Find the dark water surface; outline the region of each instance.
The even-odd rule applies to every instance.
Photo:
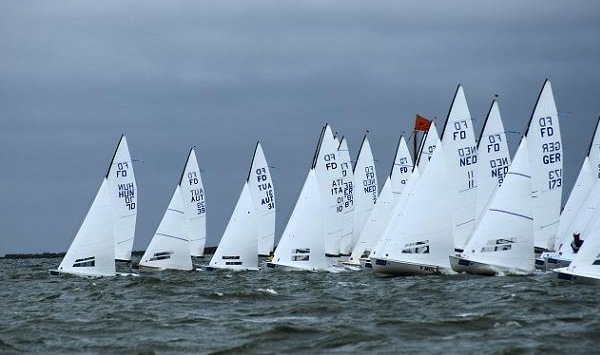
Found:
[[[368,272],[329,273],[197,272],[166,272],[130,277],[88,279],[76,277],[49,277],[46,270],[58,266],[60,259],[31,259],[27,260],[0,260],[0,353],[221,353],[225,354],[270,353],[458,353],[465,354],[498,353],[598,353],[600,349],[599,287],[554,282],[550,273],[527,276],[477,277],[464,275],[423,277],[378,277]]]

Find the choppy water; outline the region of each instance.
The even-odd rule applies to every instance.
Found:
[[[368,272],[330,273],[190,272],[166,272],[140,276],[91,279],[72,277],[48,277],[47,270],[60,264],[58,259],[0,260],[0,353],[286,353],[543,353],[547,352],[590,353],[599,351],[597,341],[600,337],[599,299],[597,287],[554,282],[550,274],[526,276],[480,277],[462,275],[423,277],[378,277]]]

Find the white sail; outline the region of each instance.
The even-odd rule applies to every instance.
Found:
[[[383,232],[391,215],[394,201],[394,195],[391,186],[391,178],[388,176],[374,207],[366,221],[350,256],[349,261],[350,264],[359,265],[361,257],[365,257],[369,255],[371,250],[376,242]]]
[[[338,156],[342,164],[340,164],[343,182],[343,202],[337,206],[341,206],[341,228],[342,228],[339,254],[346,256],[350,255],[354,241],[354,228],[355,206],[356,201],[354,199],[355,190],[353,168],[348,147],[346,138],[342,137],[341,141],[338,148]]]
[[[268,268],[275,269],[280,267],[299,270],[320,271],[328,270],[328,264],[325,255],[322,222],[325,217],[323,212],[324,208],[321,203],[320,192],[315,171],[311,169],[308,174],[294,208],[274,253],[273,260],[267,264]]]
[[[420,172],[424,172],[425,169],[430,160],[433,153],[437,145],[440,140],[436,127],[435,122],[431,121],[430,126],[424,138],[421,143],[416,164],[419,168]]]
[[[473,273],[493,274],[498,273],[530,273],[534,271],[533,232],[532,201],[530,193],[531,189],[531,177],[529,163],[528,149],[526,138],[523,138],[512,163],[502,183],[483,212],[464,251],[460,256],[461,260],[458,264],[466,268],[466,272]],[[456,271],[462,271],[454,267]],[[470,267],[472,261],[474,266]]]
[[[255,217],[253,215],[255,210],[250,189],[247,182],[245,182],[235,208],[224,232],[218,247],[209,264],[210,268],[218,268],[234,270],[258,270],[258,236]]]
[[[164,214],[153,237],[139,263],[140,267],[144,267],[162,270],[168,269],[177,270],[193,270],[188,234],[186,227],[186,218],[180,185],[178,185],[173,194],[167,209]]]
[[[565,260],[570,260],[575,256],[570,245],[574,233],[582,233],[593,217],[597,208],[599,207],[600,195],[600,130],[599,121],[596,126],[595,132],[589,148],[588,153],[583,163],[576,181],[572,189],[566,204],[561,213],[556,243],[555,243],[557,255],[552,256]]]
[[[253,214],[257,230],[258,246],[258,255],[266,256],[273,250],[274,244],[276,210],[274,186],[267,161],[260,143],[257,143],[247,181],[255,210]]]
[[[562,190],[563,154],[559,122],[557,111],[550,81],[546,80],[540,93],[528,127],[527,136],[532,175],[532,187],[534,227],[534,246],[539,249],[554,249],[553,243],[555,239],[559,223],[559,218],[561,206]]]
[[[88,276],[114,276],[116,273],[115,269],[114,248],[112,206],[107,179],[104,178],[95,198],[83,222],[58,268],[58,273],[64,273]]]
[[[576,181],[573,187],[570,195],[560,217],[559,225],[556,243],[556,252],[561,256],[570,259],[573,257],[570,245],[574,233],[581,233],[590,221],[597,207],[600,196],[600,185],[597,178],[592,171],[589,161],[589,157],[586,157],[583,163]]]
[[[367,258],[377,242],[381,237],[391,217],[394,206],[406,189],[413,170],[413,163],[405,139],[401,136],[397,146],[394,162],[391,171],[390,176],[388,176],[373,208],[360,233],[359,238],[353,249],[348,263],[357,265],[362,257]]]
[[[205,193],[199,167],[194,149],[191,148],[179,183],[185,215],[185,226],[187,233],[187,237],[189,240],[190,251],[192,256],[203,256],[206,240],[206,206]]]
[[[385,256],[392,242],[397,237],[391,231],[401,225],[405,210],[413,207],[409,207],[409,203],[413,195],[413,191],[416,187],[421,177],[420,170],[416,165],[413,170],[401,195],[394,195],[392,207],[389,218],[382,231],[373,243],[369,257],[374,256]]]
[[[506,136],[497,101],[494,100],[488,114],[478,142],[478,159],[477,180],[478,184],[477,191],[476,216],[480,216],[497,187],[500,186],[509,169],[510,163],[510,156]]]
[[[131,258],[131,254],[134,238],[137,213],[137,188],[131,159],[126,139],[123,135],[117,148],[107,175],[107,180],[112,203],[112,207],[114,222],[113,226],[114,230],[115,256],[115,260],[129,261]]]
[[[455,248],[459,250],[463,249],[475,223],[476,193],[477,152],[471,115],[468,107],[463,88],[459,84],[443,130],[441,139],[444,145],[447,170],[446,178],[449,184],[449,188],[452,195],[450,208],[452,212],[454,244]]]
[[[426,170],[409,193],[406,205],[411,208],[403,208],[394,222],[387,227],[384,233],[389,239],[386,249],[374,250],[371,254],[371,261],[374,271],[387,274],[422,274],[451,272],[448,256],[453,251],[452,228],[449,187],[448,180],[439,177],[446,176],[445,144],[443,140],[436,148]]]
[[[557,273],[557,277],[560,279],[572,280],[587,283],[600,283],[600,209],[597,209],[594,216],[587,227],[582,233],[584,242],[568,267],[553,270]]]
[[[408,180],[412,173],[414,168],[413,162],[406,142],[403,136],[401,136],[397,146],[393,166],[390,173],[391,183],[391,188],[394,195],[398,196],[402,194],[408,182]],[[432,153],[439,139],[437,136],[437,132],[433,123],[433,121],[430,126],[430,130],[435,137],[435,142],[427,147],[427,150],[431,149]],[[431,131],[432,125],[433,127],[433,131]]]
[[[358,242],[360,234],[376,203],[378,198],[378,183],[374,160],[369,142],[366,134],[360,148],[353,175],[354,179],[353,187],[354,209],[352,247]]]
[[[327,123],[322,130],[319,142],[312,166],[315,172],[319,186],[322,208],[322,217],[327,223],[322,226],[323,230],[322,238],[325,240],[325,253],[331,257],[339,257],[340,255],[342,233],[343,233],[343,217],[344,182],[341,170],[343,161],[339,158],[337,141],[334,137],[330,127]]]

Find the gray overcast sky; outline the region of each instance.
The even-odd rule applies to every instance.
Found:
[[[339,134],[347,135],[353,160],[366,128],[376,158],[380,183],[389,170],[398,136],[411,130],[415,113],[435,118],[441,130],[457,84],[462,82],[478,132],[494,94],[498,94],[506,130],[523,132],[544,79],[551,78],[560,115],[565,159],[565,188],[562,199],[566,199],[587,149],[600,109],[600,1],[375,1],[20,1],[0,1],[0,192],[0,253],[66,251],[97,191],[121,132],[127,135],[138,183],[139,205],[135,249],[145,249],[167,205],[191,145],[195,144],[207,194],[209,245],[217,245],[246,176],[255,142],[260,139],[272,169],[278,207],[277,240],[286,222],[309,167],[322,125],[328,121]],[[520,135],[509,134],[510,145],[514,153]]]

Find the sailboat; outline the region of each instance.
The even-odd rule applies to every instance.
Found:
[[[204,251],[206,240],[206,198],[200,170],[197,160],[194,148],[191,148],[189,152],[185,167],[181,177],[179,185],[183,202],[183,208],[186,221],[184,223],[189,238],[190,254],[194,257],[200,257],[204,255]]]
[[[287,223],[273,256],[266,264],[264,270],[269,271],[275,270],[292,271],[321,271],[338,272],[343,270],[337,264],[339,257],[343,218],[344,182],[340,165],[344,162],[339,158],[337,141],[333,135],[330,127],[327,123],[322,129],[312,164],[292,213]]]
[[[331,264],[336,264],[340,256],[342,237],[344,233],[344,189],[345,185],[341,164],[345,162],[341,158],[338,149],[339,144],[333,135],[330,125],[326,124],[322,129],[319,141],[313,161],[312,168],[317,178],[322,206],[323,219],[328,222],[322,225],[323,233],[321,238],[325,241],[325,253]]]
[[[379,193],[378,188],[378,183],[374,160],[370,145],[367,136],[365,135],[361,144],[353,173],[354,181],[353,185],[354,189],[354,209],[352,247],[354,248],[363,229],[377,201]]]
[[[410,191],[406,203],[411,208],[401,208],[398,215],[390,221],[384,232],[384,237],[388,239],[377,244],[370,256],[373,270],[379,273],[391,275],[413,275],[444,274],[452,272],[447,256],[453,251],[451,203],[450,185],[447,179],[440,179],[441,176],[446,176],[445,143],[441,140],[435,149],[426,169]]]
[[[261,145],[257,143],[248,176],[244,184],[234,210],[219,244],[206,269],[207,270],[221,269],[236,270],[258,270],[258,259],[259,253],[266,254],[270,253],[273,243],[275,224],[275,198],[271,175]]]
[[[519,274],[527,274],[534,271],[533,237],[533,226],[531,192],[531,175],[529,169],[529,160],[527,139],[523,137],[514,159],[502,183],[497,189],[491,200],[484,210],[463,252],[459,256],[449,255],[453,271],[484,275],[492,275],[512,273]]]
[[[178,185],[173,194],[170,202],[153,237],[139,263],[140,270],[193,270],[190,249],[189,240],[185,226],[186,221],[180,185]]]
[[[131,159],[124,134],[113,158],[113,162],[109,171],[110,176],[107,178],[113,206],[112,206],[114,222],[113,227],[114,232],[115,254],[116,261],[131,261],[131,254],[133,246],[137,214],[137,187]]]
[[[56,270],[49,270],[50,275],[70,274],[84,276],[116,276],[115,257],[115,239],[117,235],[123,240],[133,239],[137,207],[136,203],[137,191],[129,152],[125,135],[122,135],[116,149],[108,169],[94,200],[89,209],[65,256]]]
[[[511,160],[505,132],[497,100],[493,100],[478,141],[478,160],[477,181],[478,185],[477,190],[476,216],[480,216],[497,187],[501,185],[504,178],[508,172]]]
[[[534,237],[534,246],[537,254],[549,250],[553,250],[559,223],[562,193],[563,153],[558,115],[550,82],[548,78],[544,83],[528,125],[527,136],[528,141],[532,176],[532,185]]]
[[[167,209],[164,214],[155,233],[139,263],[140,270],[192,270],[192,250],[199,252],[197,244],[205,244],[202,239],[205,235],[205,207],[204,194],[195,153],[192,147],[189,152],[178,184],[173,194]],[[195,241],[194,247],[190,245],[193,237]]]
[[[554,269],[557,279],[579,283],[600,285],[600,209],[597,209],[592,219],[583,232],[585,238],[583,244],[568,266]]]
[[[566,204],[561,213],[556,242],[556,251],[543,253],[540,257],[536,259],[536,267],[543,269],[551,269],[568,266],[575,256],[570,246],[570,244],[573,239],[573,234],[582,232],[590,222],[599,206],[600,194],[600,133],[599,120],[596,125],[595,132],[589,147],[587,156],[585,157],[577,179],[572,189]]]
[[[420,145],[416,159],[416,163],[410,175],[406,177],[405,184],[401,184],[403,174],[399,174],[396,170],[392,171],[392,191],[394,196],[391,214],[382,232],[378,236],[374,242],[369,255],[362,255],[370,260],[361,260],[361,264],[368,268],[372,268],[372,263],[373,257],[385,257],[392,245],[396,237],[391,230],[401,224],[404,217],[404,213],[412,197],[413,192],[423,173],[428,167],[436,148],[442,144],[438,135],[435,122],[431,122],[428,130]],[[409,157],[408,147],[404,154]],[[394,166],[395,169],[401,165]],[[380,201],[382,197],[380,194]],[[437,169],[443,169],[438,167]]]
[[[458,85],[442,133],[441,141],[444,145],[447,168],[447,176],[451,197],[451,203],[450,207],[453,221],[452,234],[454,241],[454,248],[456,252],[461,252],[473,228],[475,221],[477,190],[476,174],[477,170],[477,151],[471,115],[466,99],[462,85]]]
[[[254,207],[247,180],[244,184],[236,205],[220,242],[208,266],[204,268],[208,271],[212,271],[216,269],[241,270],[258,270],[258,236],[254,214]]]
[[[471,117],[462,86],[458,84],[444,127],[441,140],[433,152],[432,157],[409,196],[406,207],[389,224],[384,233],[387,240],[377,246],[371,255],[371,261],[374,271],[391,275],[436,274],[453,273],[447,256],[462,250],[475,222],[477,153]]]
[[[391,216],[395,202],[403,192],[413,171],[412,159],[405,140],[403,136],[401,136],[398,143],[392,168],[377,199],[377,200],[359,235],[358,241],[356,242],[351,255],[347,263],[350,265],[361,265],[362,267],[371,268],[369,256],[372,249],[383,232]]]
[[[271,260],[266,263],[266,271],[274,270],[289,271],[331,271],[330,264],[325,255],[325,246],[323,238],[323,221],[324,217],[320,191],[315,170],[311,168],[307,176],[295,206]]]
[[[270,170],[260,142],[257,142],[253,158],[247,180],[255,211],[255,218],[258,237],[258,252],[259,256],[267,256],[274,250],[274,242],[276,215],[276,207],[274,187]]]
[[[355,200],[354,195],[356,186],[354,183],[354,174],[348,146],[346,138],[342,136],[338,149],[338,157],[340,161],[340,165],[342,177],[343,201],[338,206],[341,210],[341,225],[340,248],[339,252],[340,256],[345,258],[349,256],[353,247],[354,239]]]

